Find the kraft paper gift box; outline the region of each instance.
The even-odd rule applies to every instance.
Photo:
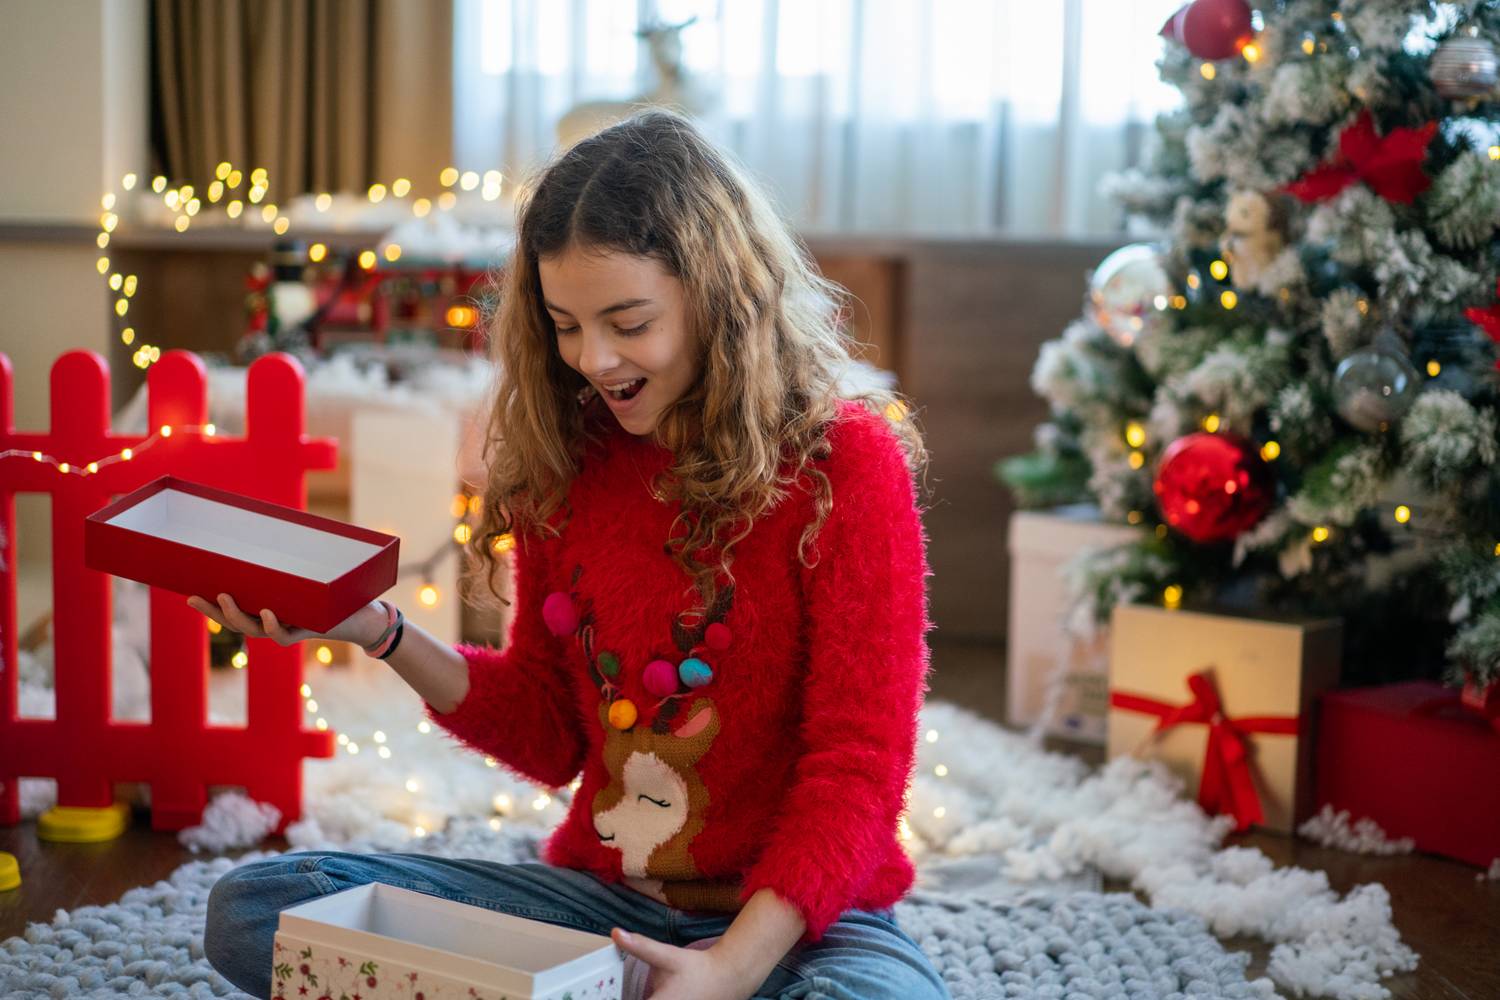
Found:
[[[1158,606],[1118,605],[1112,617],[1108,758],[1135,753],[1158,759],[1183,779],[1207,812],[1232,814],[1239,830],[1252,825],[1289,833],[1314,810],[1314,734],[1316,698],[1338,683],[1343,633],[1338,620],[1257,618],[1236,613],[1169,610]]]
[[[1055,735],[1098,744],[1105,742],[1108,695],[1108,629],[1101,626],[1090,639],[1068,635],[1063,624],[1067,610],[1063,571],[1069,561],[1088,550],[1113,547],[1139,538],[1139,528],[1103,522],[1094,506],[1082,504],[1042,511],[1017,511],[1010,519],[1008,548],[1010,556],[1009,617],[1007,637],[1007,718],[1011,725],[1029,727],[1043,717],[1049,685],[1055,676],[1059,680],[1058,702],[1045,730]]]
[[[165,475],[93,513],[85,521],[85,564],[90,568],[213,602],[219,593],[229,593],[241,609],[254,616],[264,607],[272,610],[281,624],[325,633],[391,587],[397,576],[399,541],[394,536]]]
[[[623,985],[623,955],[608,937],[552,925],[385,884],[372,883],[325,896],[281,911],[273,948],[272,975],[275,997],[359,996],[364,1000],[461,998],[479,1000],[621,1000]]]

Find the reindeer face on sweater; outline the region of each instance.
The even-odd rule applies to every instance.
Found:
[[[628,876],[678,879],[695,877],[698,873],[687,847],[701,829],[709,797],[694,767],[719,734],[719,716],[711,699],[698,697],[685,715],[685,721],[665,734],[648,729],[620,730],[610,724],[607,707],[601,705],[600,720],[605,732],[605,760],[611,782],[597,793],[592,804],[594,827],[601,841],[622,851],[622,872]]]

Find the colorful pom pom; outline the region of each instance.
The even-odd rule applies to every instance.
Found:
[[[709,684],[713,678],[713,672],[711,666],[697,657],[685,659],[680,665],[678,672],[682,682],[690,688],[698,688]]]
[[[657,659],[648,664],[643,672],[643,683],[647,691],[658,697],[665,697],[676,693],[678,689],[678,672],[669,661]]]
[[[729,648],[732,638],[731,630],[725,625],[717,622],[708,626],[705,633],[705,642],[708,647],[715,650],[724,650]]]
[[[614,702],[610,705],[608,716],[610,724],[619,730],[629,730],[636,722],[639,715],[633,702],[627,699],[622,699]]]
[[[618,659],[612,652],[606,651],[602,651],[597,658],[598,665],[600,670],[605,676],[613,678],[618,675],[620,667]]]
[[[544,621],[549,631],[558,636],[564,636],[574,633],[578,626],[578,617],[570,595],[565,592],[554,592],[545,599],[542,610]]]

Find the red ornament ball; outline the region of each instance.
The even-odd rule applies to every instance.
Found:
[[[1272,505],[1274,484],[1270,469],[1252,444],[1234,435],[1198,432],[1174,441],[1161,456],[1153,486],[1163,521],[1194,542],[1204,543],[1231,540],[1258,523]]]
[[[1181,43],[1196,57],[1207,60],[1227,59],[1238,54],[1254,37],[1251,9],[1245,0],[1194,0],[1178,10],[1164,25],[1161,32],[1163,36]]]

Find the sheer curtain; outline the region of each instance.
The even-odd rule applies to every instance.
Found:
[[[804,234],[857,232],[917,235],[1082,235],[1119,231],[1119,213],[1097,191],[1102,175],[1141,160],[1155,114],[1178,103],[1177,93],[1156,79],[1160,26],[1182,0],[455,0],[454,145],[458,168],[522,178],[554,151],[556,122],[580,101],[631,99],[651,90],[656,80],[645,43],[634,35],[641,23],[695,21],[681,33],[683,63],[694,85],[711,95],[697,119],[707,134],[734,152]]]

